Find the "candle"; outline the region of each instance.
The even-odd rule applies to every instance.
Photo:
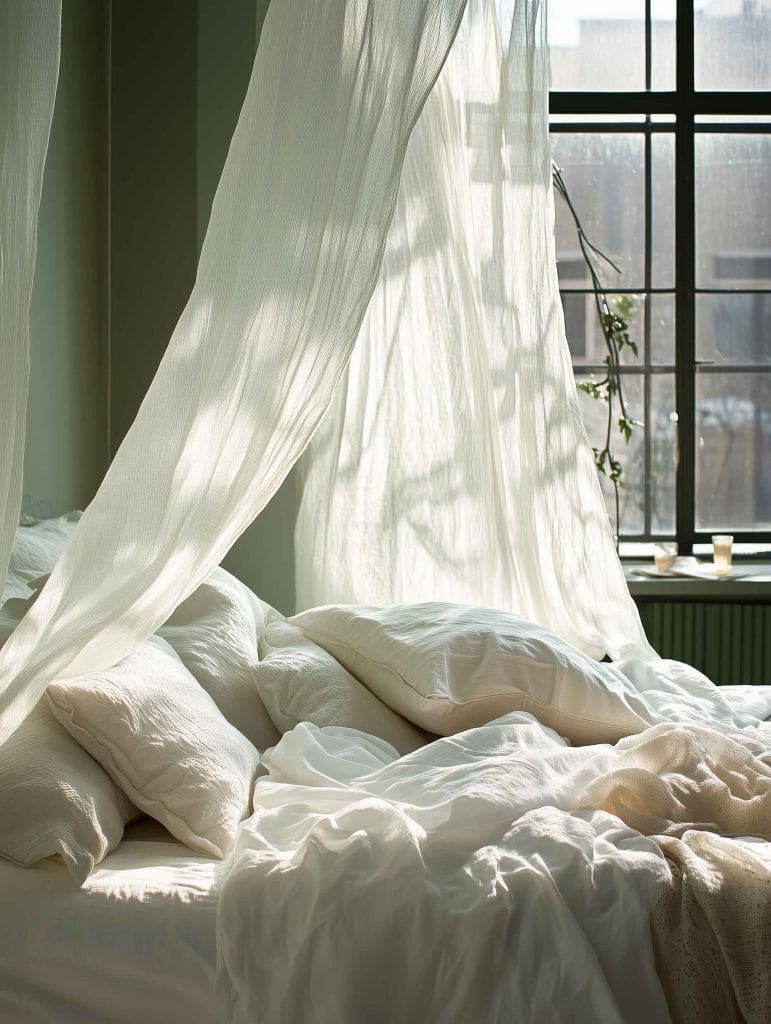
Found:
[[[713,569],[716,574],[720,575],[724,575],[730,572],[732,563],[732,551],[733,535],[712,535],[713,555]]]
[[[657,569],[662,572],[665,572],[672,568],[677,558],[678,546],[676,542],[663,542],[655,545],[654,550],[654,561]]]

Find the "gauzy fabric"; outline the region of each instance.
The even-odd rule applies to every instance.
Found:
[[[348,360],[377,279],[409,135],[452,44],[466,0],[328,0],[272,0],[247,93],[216,195],[193,291],[135,421],[36,604],[5,646],[0,659],[0,741],[6,738],[36,702],[48,682],[93,674],[117,662],[156,629],[211,571],[271,497],[305,447],[328,406]]]
[[[408,146],[396,208],[379,277],[349,368],[331,409],[302,460],[303,493],[295,543],[298,610],[329,604],[391,604],[444,601],[505,609],[542,624],[593,656],[652,656],[625,582],[580,414],[558,290],[548,123],[548,60],[544,2],[470,0],[461,29]]]
[[[53,114],[59,67],[61,0],[0,0],[0,595],[3,591],[11,549],[20,514],[29,370],[29,314],[36,254],[38,215],[45,162]]]

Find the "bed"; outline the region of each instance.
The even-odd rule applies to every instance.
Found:
[[[189,849],[149,817],[128,825],[122,840],[79,886],[56,858],[26,869],[0,859],[0,1020],[3,1024],[265,1022],[333,1024],[534,1020],[699,1024],[766,1021],[771,997],[771,739],[771,687],[716,688],[686,672],[632,663],[601,679],[629,698],[621,738],[568,743],[582,735],[580,691],[577,715],[553,719],[530,703],[507,713],[474,682],[473,700],[438,709],[447,694],[422,695],[410,683],[417,610],[357,611],[355,636],[332,635],[352,620],[350,610],[324,610],[284,620],[220,569],[160,631],[213,691],[227,679],[218,697],[264,750],[250,814],[241,824],[233,851],[222,861]],[[71,531],[73,519],[28,530],[14,563],[11,595],[31,594]],[[375,616],[407,621],[409,642],[386,657],[374,646],[368,660],[353,650]],[[270,709],[274,724],[255,714],[255,705]],[[635,726],[633,718],[647,708],[652,718]],[[586,662],[588,687],[598,663]]]
[[[0,890],[3,899],[0,920],[0,1021],[31,1024],[123,1024],[127,1022],[182,1022],[209,1024],[217,1018],[214,1001],[215,949],[215,918],[223,864],[195,853],[172,838],[159,824],[147,819],[128,828],[120,846],[109,854],[80,889],[60,862],[48,860],[28,869],[0,860]]]

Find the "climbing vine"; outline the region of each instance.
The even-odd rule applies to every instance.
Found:
[[[601,380],[581,381],[576,385],[579,389],[607,406],[606,426],[603,447],[593,449],[594,459],[598,472],[608,478],[614,489],[617,545],[620,532],[620,500],[619,489],[622,484],[623,466],[616,454],[615,444],[619,434],[628,446],[636,427],[643,425],[629,414],[624,396],[621,363],[622,352],[627,348],[637,357],[638,345],[630,336],[630,326],[637,302],[633,296],[621,295],[609,300],[600,276],[600,266],[604,263],[620,275],[621,269],[588,239],[568,191],[561,169],[553,163],[553,177],[555,189],[565,202],[575,225],[580,248],[590,276],[596,309],[606,350],[604,358],[605,374]]]

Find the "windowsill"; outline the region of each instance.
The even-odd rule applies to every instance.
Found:
[[[630,592],[634,598],[645,600],[663,599],[668,600],[704,600],[724,602],[737,601],[755,601],[759,603],[771,601],[771,561],[735,563],[735,568],[745,574],[740,578],[707,580],[671,577],[653,578],[634,575],[634,567],[652,568],[652,560],[624,560],[624,569]]]

